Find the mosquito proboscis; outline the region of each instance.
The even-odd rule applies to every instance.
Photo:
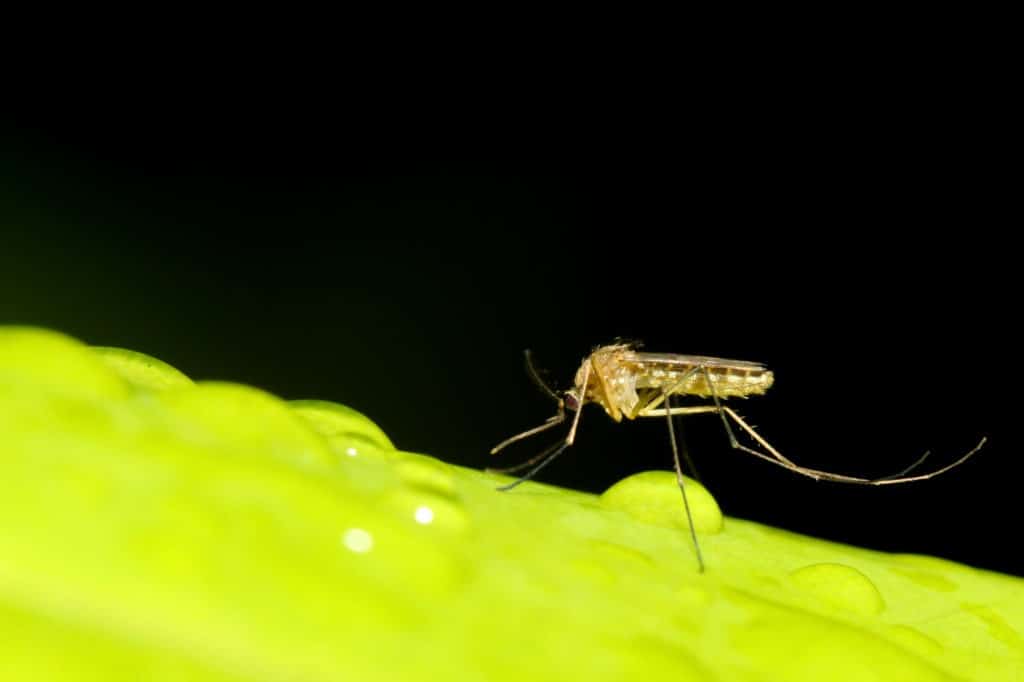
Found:
[[[598,403],[615,422],[643,417],[664,417],[667,422],[677,481],[684,503],[699,570],[703,572],[705,567],[688,502],[674,417],[701,414],[719,414],[731,447],[812,479],[873,486],[900,484],[930,479],[962,464],[982,448],[988,438],[983,437],[972,449],[952,463],[925,474],[909,475],[929,457],[929,451],[903,470],[884,477],[871,479],[838,474],[802,466],[785,457],[730,407],[722,403],[724,399],[764,394],[774,382],[773,373],[760,363],[703,356],[640,352],[636,343],[616,343],[596,348],[585,358],[576,374],[573,387],[561,392],[553,390],[541,378],[533,364],[530,352],[526,350],[526,365],[529,376],[557,405],[557,413],[542,424],[502,441],[490,451],[495,454],[511,444],[558,426],[568,420],[567,411],[574,412],[567,435],[536,456],[513,467],[490,470],[502,473],[512,473],[527,469],[526,473],[511,483],[498,487],[501,491],[509,490],[532,478],[551,461],[574,443],[583,407],[587,403]],[[711,404],[691,406],[672,406],[672,397],[685,395],[711,399]],[[731,424],[738,426],[761,450],[740,443]],[[683,457],[692,473],[695,469],[683,449]]]

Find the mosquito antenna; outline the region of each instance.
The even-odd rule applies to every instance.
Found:
[[[550,387],[541,377],[533,363],[531,350],[527,349],[524,352],[526,369],[529,376],[542,391],[555,401],[561,405],[562,399],[557,392]]]

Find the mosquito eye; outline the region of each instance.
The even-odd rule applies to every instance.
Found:
[[[579,407],[579,402],[575,395],[570,392],[566,392],[564,395],[565,404],[568,409],[573,411],[577,411]]]

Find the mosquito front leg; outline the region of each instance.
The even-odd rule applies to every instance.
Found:
[[[549,454],[553,448],[562,443],[560,440],[555,446],[551,446],[542,451],[541,453],[515,465],[507,467],[488,467],[484,470],[490,473],[507,474],[512,474],[525,469],[535,464]]]
[[[540,459],[540,462],[521,477],[511,483],[500,486],[496,489],[499,491],[506,491],[511,489],[534,477],[539,472],[562,452],[571,444],[566,440],[556,444],[551,447],[522,465],[514,469],[519,469]]]
[[[509,445],[513,443],[554,427],[562,423],[565,419],[564,409],[560,404],[559,413],[551,417],[543,424],[506,439],[494,447],[490,452],[493,456]]]
[[[578,398],[578,403],[569,433],[563,441],[555,444],[540,454],[525,462],[504,471],[518,471],[537,462],[534,467],[514,482],[497,487],[498,491],[507,491],[532,478],[566,449],[573,444],[580,419],[583,403],[583,395]],[[500,444],[491,453],[495,452],[508,444],[552,427],[560,423],[564,420],[563,402],[559,401],[559,414],[549,419],[545,424],[518,435]],[[591,365],[587,363],[584,367],[581,392],[585,393]]]
[[[578,397],[578,404],[569,433],[566,440],[566,445],[569,446],[573,444],[585,401],[592,361],[585,364],[583,370],[582,381],[579,389],[581,394]]]

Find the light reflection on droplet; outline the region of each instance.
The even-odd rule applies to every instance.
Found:
[[[354,552],[361,553],[365,553],[371,550],[373,546],[373,537],[368,531],[358,528],[349,528],[344,533],[342,537],[342,541],[346,548]]]
[[[470,524],[468,516],[462,504],[456,499],[415,488],[403,486],[387,497],[387,505],[404,521],[427,527],[438,533],[461,533],[467,530]]]
[[[428,524],[432,522],[434,518],[434,512],[430,507],[424,506],[420,506],[415,510],[414,517],[417,522],[421,524]]]
[[[348,447],[346,450],[346,454],[349,456],[356,456],[358,453],[357,449],[353,447]]]

